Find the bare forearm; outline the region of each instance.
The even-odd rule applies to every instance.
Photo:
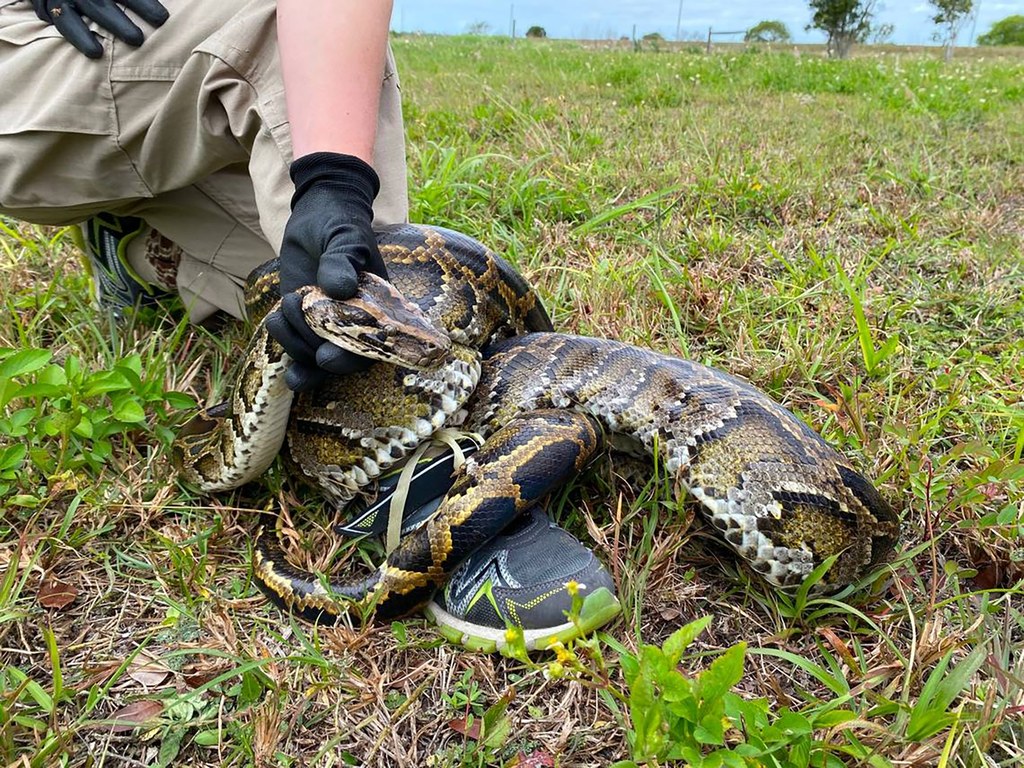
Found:
[[[374,142],[389,23],[392,6],[391,0],[330,0],[316,4],[306,0],[277,0],[279,46],[295,157],[318,151],[328,151],[354,155],[372,164]]]

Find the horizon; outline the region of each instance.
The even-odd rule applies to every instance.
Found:
[[[738,42],[746,30],[762,21],[777,20],[784,23],[796,44],[824,44],[827,36],[819,30],[805,30],[812,16],[807,0],[783,0],[773,3],[770,12],[764,11],[764,4],[750,0],[735,0],[727,8],[716,0],[566,0],[558,5],[532,0],[505,2],[471,2],[467,0],[442,0],[428,4],[397,0],[392,13],[391,30],[398,33],[467,34],[473,26],[484,25],[486,35],[509,37],[514,28],[516,37],[523,37],[530,26],[541,26],[552,39],[585,40],[614,40],[635,37],[658,33],[667,41],[693,42],[706,40],[709,26],[718,36],[715,42]],[[881,42],[899,45],[941,45],[933,36],[939,30],[930,19],[936,10],[925,0],[879,2],[873,20],[873,28],[890,23],[893,27],[893,34]],[[976,0],[974,17],[964,25],[956,46],[969,47],[998,20],[1017,14],[1024,14],[1024,0]]]

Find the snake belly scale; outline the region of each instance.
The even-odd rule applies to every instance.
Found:
[[[351,302],[334,302],[312,291],[303,302],[308,321],[325,337],[379,360],[365,372],[332,379],[321,391],[291,399],[280,382],[288,358],[259,323],[248,348],[229,403],[200,413],[179,432],[172,458],[187,481],[209,492],[234,487],[262,473],[280,448],[333,503],[343,507],[359,493],[374,493],[376,478],[444,426],[458,426],[481,434],[487,442],[462,465],[449,492],[428,524],[406,536],[374,573],[353,583],[321,579],[292,566],[265,536],[256,542],[254,571],[258,584],[276,603],[311,620],[330,621],[346,611],[373,609],[380,619],[408,613],[424,604],[461,561],[603,450],[626,448],[654,459],[677,485],[695,497],[717,534],[768,583],[793,588],[826,558],[837,558],[821,583],[826,587],[847,584],[886,558],[896,539],[899,521],[871,483],[794,415],[745,382],[705,366],[614,341],[557,334],[531,288],[506,262],[472,239],[438,228],[407,225],[382,231],[378,242],[396,290],[371,280]],[[272,262],[249,277],[249,314],[258,321],[276,293],[276,268]]]

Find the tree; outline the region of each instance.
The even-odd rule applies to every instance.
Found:
[[[787,43],[792,39],[789,30],[783,22],[778,20],[766,20],[760,22],[747,31],[744,38],[745,42],[774,43],[774,42]]]
[[[966,22],[970,19],[974,6],[973,0],[929,0],[930,4],[935,8],[936,12],[931,20],[941,29],[936,34],[936,38],[940,39],[944,46],[944,57],[947,62],[952,59],[956,41]]]
[[[993,23],[989,31],[977,38],[978,45],[994,46],[1009,45],[1024,46],[1024,15],[1014,15]]]
[[[540,26],[535,25],[530,27],[525,34],[526,38],[546,38],[547,36],[546,30]]]
[[[828,37],[828,54],[843,59],[847,58],[853,43],[865,41],[871,30],[871,22],[877,0],[808,0],[814,13],[811,24],[807,26],[806,30],[817,29],[824,31]]]
[[[479,36],[488,35],[490,28],[490,24],[483,21],[479,21],[469,24],[467,27],[467,34],[475,36]]]
[[[890,23],[884,23],[877,26],[873,26],[870,33],[870,43],[876,45],[880,45],[888,43],[893,35],[895,27]]]

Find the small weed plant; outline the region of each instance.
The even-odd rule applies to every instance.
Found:
[[[30,347],[19,349],[0,349],[0,414],[0,438],[5,446],[0,452],[0,501],[21,506],[39,506],[43,497],[33,489],[48,487],[45,479],[78,474],[94,475],[112,459],[116,445],[123,445],[147,433],[166,446],[173,437],[170,415],[180,409],[194,408],[196,402],[185,394],[165,391],[162,377],[144,375],[142,357],[135,353],[117,360],[107,369],[90,370],[78,356],[70,355],[61,363],[54,362],[51,350]]]

